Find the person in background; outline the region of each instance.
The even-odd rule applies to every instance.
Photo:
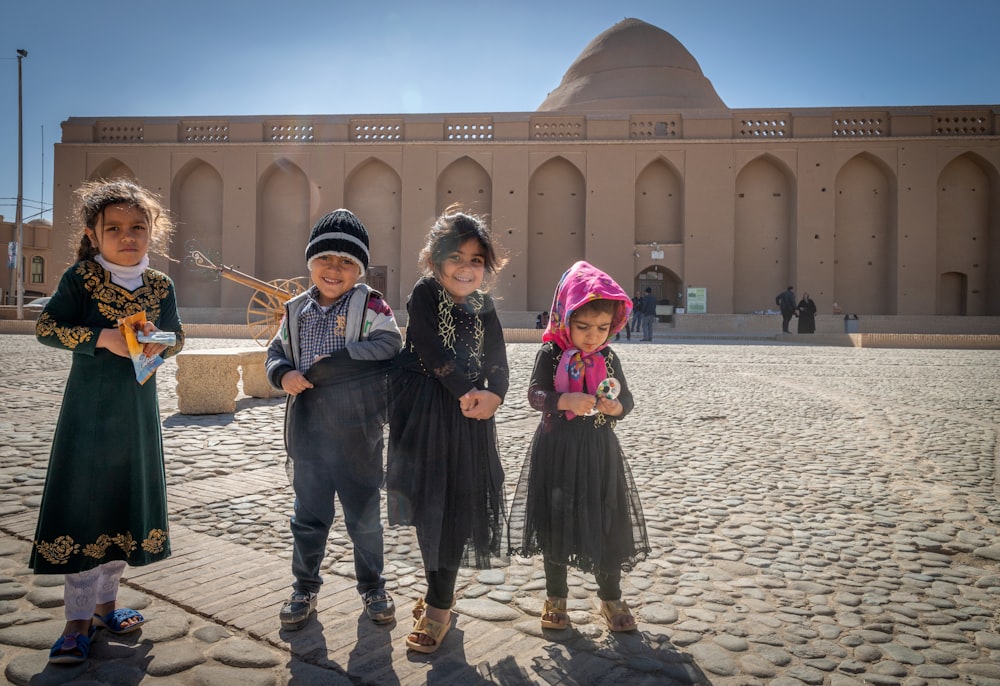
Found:
[[[815,316],[817,311],[817,307],[807,291],[797,305],[796,313],[798,318],[797,327],[798,334],[809,334],[814,333],[816,329],[815,322]]]
[[[775,303],[778,306],[782,316],[782,333],[790,333],[789,328],[789,324],[796,311],[796,298],[792,286],[788,286],[788,288],[780,293],[775,298]]]
[[[656,318],[656,300],[652,292],[651,287],[647,287],[641,301],[642,319],[642,341],[653,341],[653,325]]]

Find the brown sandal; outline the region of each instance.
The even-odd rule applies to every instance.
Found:
[[[427,636],[434,642],[426,646],[410,639],[408,634],[405,643],[408,648],[417,652],[428,654],[436,652],[439,648],[444,638],[450,629],[453,617],[449,614],[448,622],[438,622],[429,618],[426,613],[423,613],[420,618],[416,621],[410,633]]]
[[[628,632],[636,630],[637,627],[635,619],[630,610],[627,604],[624,600],[608,600],[600,602],[600,614],[605,620],[610,631],[615,632]],[[620,622],[616,625],[615,619],[628,618],[625,623]]]
[[[568,628],[570,624],[570,619],[567,613],[567,598],[562,598],[550,599],[546,597],[541,614],[541,629],[548,629],[560,630]]]

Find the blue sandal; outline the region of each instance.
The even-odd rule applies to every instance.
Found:
[[[95,613],[93,620],[95,626],[105,629],[114,634],[119,635],[126,634],[136,630],[147,620],[138,612],[132,609],[126,608],[117,608],[103,617]],[[129,625],[125,623],[131,619],[138,619]]]
[[[52,664],[78,664],[86,661],[89,655],[91,639],[96,630],[92,625],[88,636],[76,632],[72,634],[60,636],[53,645],[49,653],[48,662]]]

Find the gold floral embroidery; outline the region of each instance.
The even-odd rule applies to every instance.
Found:
[[[101,316],[113,325],[120,319],[141,311],[146,311],[148,320],[157,322],[161,315],[161,305],[170,293],[170,279],[164,273],[148,268],[142,275],[143,284],[132,293],[111,282],[111,275],[94,261],[84,260],[76,265],[74,272],[82,281],[83,288],[89,295]],[[65,348],[72,350],[95,337],[91,326],[64,326],[47,312],[42,312],[36,324],[36,335],[40,338],[56,338]],[[184,339],[182,330],[177,336],[177,343],[160,355],[165,358],[177,352],[183,347]]]
[[[83,281],[84,287],[95,301],[101,314],[112,322],[144,310],[149,321],[157,321],[160,315],[160,307],[162,300],[166,298],[169,292],[169,278],[161,272],[149,268],[142,274],[143,284],[132,293],[112,282],[110,272],[105,271],[100,265],[91,260],[83,260],[78,265],[76,271]]]
[[[159,553],[163,551],[168,537],[166,532],[161,529],[152,529],[142,544],[142,549],[149,553]]]
[[[80,551],[80,545],[74,542],[70,536],[61,536],[51,543],[47,543],[44,541],[35,541],[35,548],[45,561],[54,565],[65,565],[69,560],[70,556],[75,554]]]
[[[83,554],[91,558],[99,559],[104,557],[108,548],[112,543],[111,538],[105,534],[103,534],[98,537],[97,541],[84,547]]]
[[[36,335],[42,337],[55,335],[63,345],[69,349],[73,349],[82,343],[89,340],[93,334],[92,330],[87,327],[65,327],[59,326],[53,317],[47,312],[43,312],[40,316],[36,324]]]
[[[117,545],[128,555],[129,555],[136,549],[137,545],[130,532],[127,532],[122,534],[118,534],[111,539]]]

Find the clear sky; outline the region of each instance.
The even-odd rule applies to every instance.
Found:
[[[26,222],[51,204],[53,147],[61,138],[60,124],[69,117],[526,112],[535,111],[589,41],[627,16],[641,19],[670,33],[688,49],[729,108],[863,107],[941,105],[1000,105],[1000,59],[996,50],[1000,3],[995,0],[875,0],[836,2],[809,0],[505,0],[501,2],[384,0],[350,2],[327,0],[0,0],[0,215],[13,222],[17,192],[18,88],[16,49],[29,51],[23,62],[23,213]]]

